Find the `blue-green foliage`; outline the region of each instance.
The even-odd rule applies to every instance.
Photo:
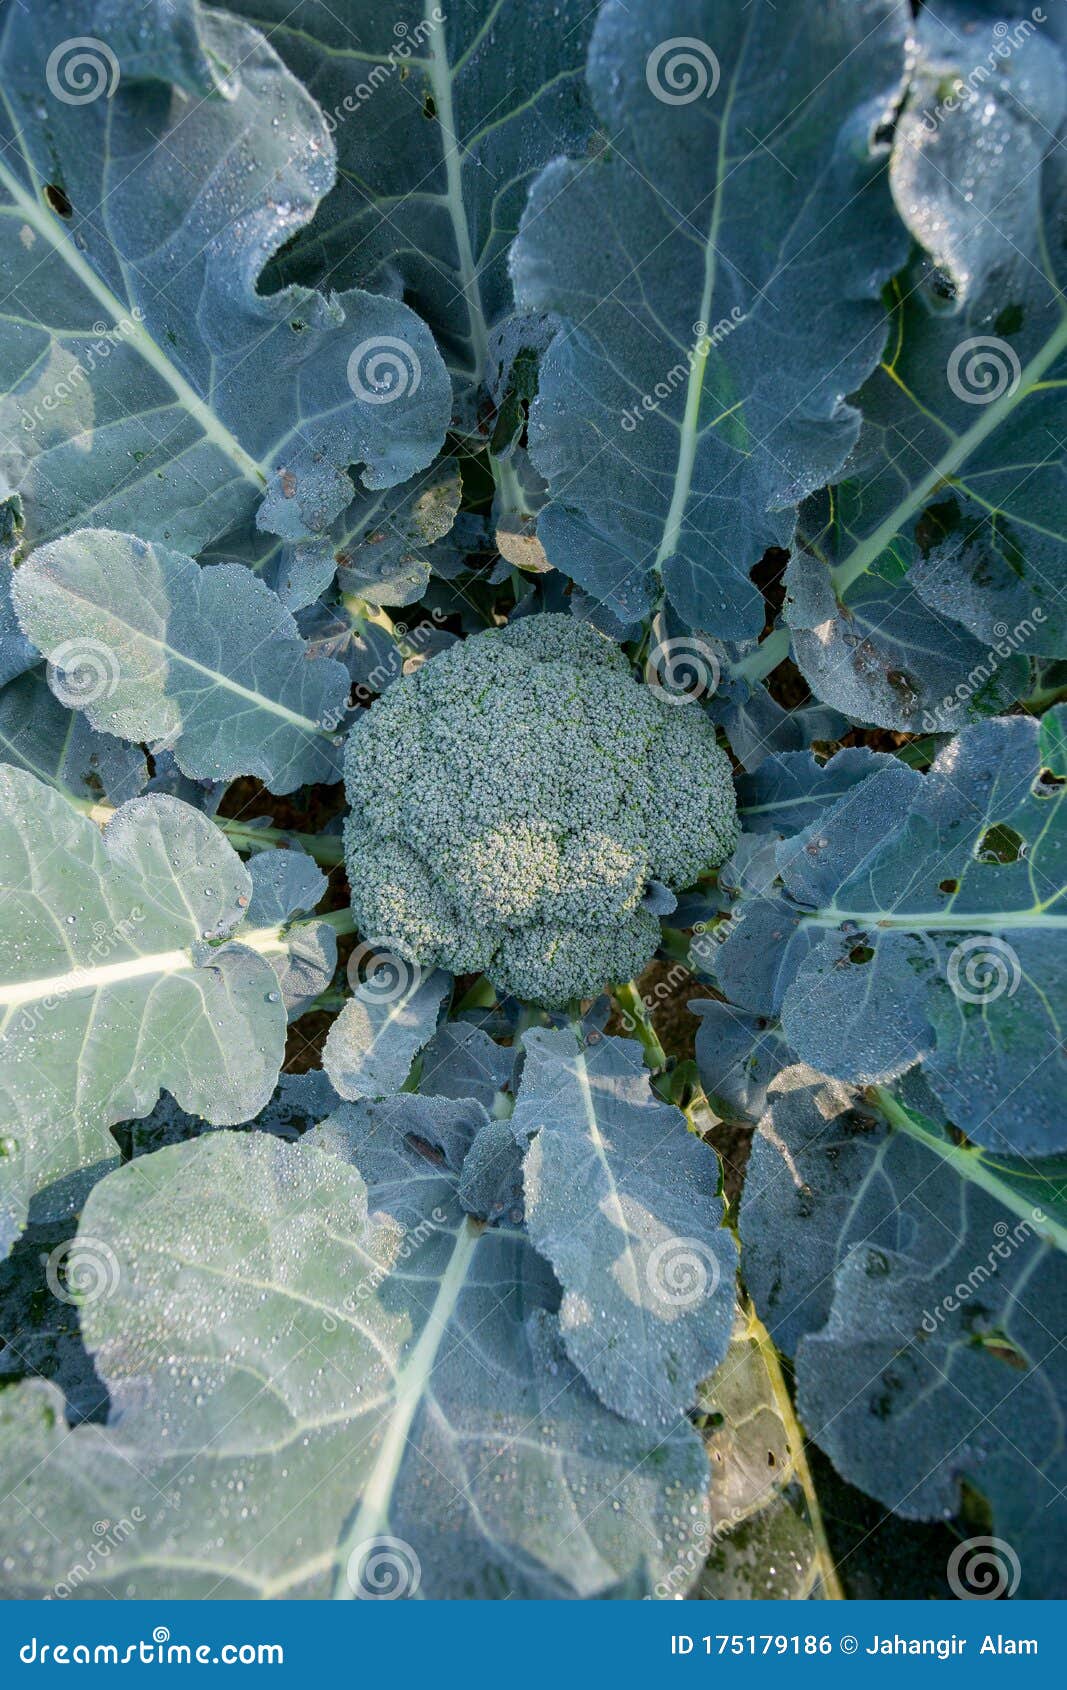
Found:
[[[780,0],[137,0],[0,0],[0,1475],[0,1575],[5,1596],[537,1599],[868,1593],[847,1490],[820,1508],[826,1465],[801,1459],[804,1437],[895,1521],[916,1595],[960,1587],[935,1523],[1003,1555],[1005,1595],[1064,1595],[1066,831],[1064,26],[1018,0]],[[138,1526],[91,1558],[101,1520]]]

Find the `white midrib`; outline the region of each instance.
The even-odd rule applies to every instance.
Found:
[[[955,472],[1027,394],[1067,345],[1067,318],[1064,318],[1055,332],[1022,372],[1018,384],[987,407],[970,429],[958,437],[907,498],[847,557],[830,572],[836,593],[840,600],[859,576],[865,573],[897,535],[908,518],[921,508],[932,493]]]
[[[328,738],[334,737],[331,731],[312,719],[294,711],[266,695],[246,687],[223,673],[200,663],[189,655],[172,647],[165,642],[139,628],[126,623],[112,610],[99,606],[75,593],[64,583],[52,582],[75,605],[88,604],[101,609],[131,635],[135,642],[141,642],[162,654],[168,661],[181,665],[210,680],[219,688],[251,703],[258,709],[274,715],[305,732]]]
[[[1067,915],[1052,915],[1040,910],[979,915],[961,912],[955,915],[951,911],[921,912],[891,916],[879,916],[876,912],[833,909],[803,916],[802,924],[831,928],[846,922],[852,922],[869,929],[974,931],[997,932],[1022,928],[1067,928]]]
[[[655,561],[657,570],[675,554],[690,493],[697,448],[699,415],[706,366],[711,343],[706,333],[699,336],[690,366],[672,495]],[[704,250],[704,278],[697,322],[710,325],[717,268],[717,239],[721,222],[724,194],[725,160],[730,117],[737,80],[735,73],[725,101],[716,159],[716,182],[711,218]]]
[[[49,244],[116,325],[123,323],[123,337],[169,386],[184,409],[195,419],[206,439],[220,450],[239,471],[243,478],[262,491],[272,471],[252,458],[164,354],[143,327],[100,279],[40,202],[25,189],[4,163],[0,160],[0,181],[31,228]]]
[[[390,1504],[414,1417],[426,1392],[441,1343],[461,1294],[482,1230],[468,1217],[460,1228],[450,1260],[441,1278],[437,1295],[416,1345],[397,1376],[395,1402],[388,1418],[384,1437],[352,1525],[340,1547],[341,1562],[333,1595],[340,1599],[350,1599],[356,1595],[347,1578],[347,1563],[354,1549],[381,1534],[389,1525]]]
[[[74,968],[62,974],[0,985],[0,1008],[16,1008],[27,1003],[84,992],[95,993],[130,980],[152,976],[157,977],[197,971],[205,964],[194,961],[191,947],[164,952],[148,953],[118,962],[82,968]],[[280,927],[273,927],[235,935],[232,941],[263,955],[285,953],[287,946]]]
[[[456,128],[444,21],[437,22],[443,8],[435,1],[425,0],[423,20],[431,42],[430,81],[442,140],[449,210],[456,241],[458,265],[464,298],[467,308],[474,365],[473,379],[480,384],[484,374],[488,357],[488,336],[462,186],[462,157]]]

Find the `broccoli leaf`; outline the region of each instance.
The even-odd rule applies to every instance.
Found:
[[[102,1515],[121,1520],[137,1503],[141,1523],[109,1556],[103,1576],[78,1585],[77,1595],[290,1596],[550,1597],[611,1595],[624,1577],[642,1593],[678,1559],[694,1534],[706,1536],[705,1463],[699,1440],[687,1424],[650,1434],[603,1409],[567,1360],[556,1332],[554,1281],[522,1235],[471,1221],[456,1199],[454,1169],[431,1161],[398,1133],[379,1182],[374,1140],[367,1146],[368,1182],[339,1154],[254,1134],[219,1133],[159,1152],[107,1178],[92,1193],[78,1233],[117,1264],[113,1285],[83,1307],[83,1329],[114,1406],[110,1425],[67,1432],[55,1387],[27,1383],[0,1395],[4,1489],[17,1499],[0,1531],[4,1554],[18,1545],[11,1591],[39,1596],[66,1576],[72,1551]]]
[[[323,1065],[338,1094],[345,1099],[381,1097],[401,1090],[416,1056],[435,1031],[440,1008],[451,989],[451,976],[441,969],[426,974],[399,953],[367,946],[367,977],[355,982],[354,991],[331,1026],[323,1052]]]
[[[787,613],[798,663],[817,695],[861,720],[909,731],[947,731],[1005,706],[1024,689],[1028,667],[1019,653],[1058,653],[1064,645],[1064,550],[1067,534],[1064,456],[1067,329],[1062,306],[1063,241],[1059,218],[1065,175],[1058,136],[1067,112],[1067,77],[1062,52],[1048,29],[995,23],[949,6],[920,12],[913,84],[895,133],[891,183],[901,214],[923,249],[894,287],[892,328],[884,363],[857,395],[865,427],[829,513],[815,509],[801,523],[813,543],[789,565]]]
[[[325,272],[339,286],[374,285],[377,277],[392,280],[431,327],[444,353],[466,426],[475,424],[474,400],[495,374],[491,332],[513,309],[506,259],[533,176],[556,154],[584,151],[594,125],[582,78],[594,11],[581,0],[561,0],[543,17],[520,0],[473,0],[461,6],[436,6],[425,0],[401,0],[385,12],[374,0],[237,0],[233,7],[268,30],[272,43],[319,103],[337,149],[340,179],[314,220],[276,265],[284,279],[315,283]]]
[[[342,665],[327,657],[312,661],[293,620],[270,589],[237,563],[202,568],[187,556],[124,534],[86,529],[40,548],[17,570],[13,597],[23,628],[50,660],[50,678],[58,697],[81,705],[93,726],[128,739],[160,743],[171,749],[182,772],[194,778],[215,780],[255,773],[274,792],[286,793],[303,784],[340,779],[339,725],[346,711],[350,678]]]
[[[802,1599],[827,1592],[819,1589],[820,1575],[833,1578],[832,1570],[821,1565],[815,1536],[794,1500],[800,1490],[795,1453],[801,1442],[775,1355],[753,1311],[747,1306],[738,1310],[726,1359],[699,1392],[699,1414],[713,1475],[711,1494],[712,1544],[693,1596],[698,1599]]]
[[[25,769],[76,800],[93,802],[105,799],[115,806],[140,794],[149,776],[143,751],[107,733],[98,732],[80,711],[67,708],[51,691],[40,669],[24,674],[0,690],[0,761]]]
[[[478,1025],[444,1022],[423,1050],[418,1090],[424,1094],[477,1099],[490,1111],[498,1093],[509,1086],[515,1062],[515,1052],[499,1045]]]
[[[0,685],[5,685],[32,667],[38,659],[34,648],[24,635],[16,617],[11,597],[13,581],[13,571],[6,557],[0,556]]]
[[[681,618],[729,639],[755,638],[764,624],[764,603],[748,574],[768,546],[790,544],[798,501],[837,473],[856,437],[860,415],[843,400],[875,366],[886,332],[879,290],[907,253],[872,132],[902,81],[906,9],[889,0],[823,4],[816,33],[805,0],[772,6],[740,0],[609,0],[600,9],[587,69],[593,100],[612,142],[602,160],[556,160],[535,182],[511,260],[517,299],[532,310],[555,310],[565,323],[543,361],[530,427],[531,452],[553,495],[537,526],[549,560],[626,620],[647,610],[658,571]]]
[[[880,768],[886,768],[891,760],[886,754],[861,746],[843,748],[825,763],[818,763],[811,751],[783,753],[766,757],[754,772],[741,775],[737,782],[738,813],[746,832],[773,832],[785,836],[798,832],[818,819],[825,808]]]
[[[222,833],[200,813],[174,799],[157,795],[133,800],[117,812],[103,833],[55,791],[21,769],[0,768],[0,869],[4,963],[0,997],[0,1087],[4,1100],[6,1153],[0,1159],[1,1199],[19,1226],[32,1195],[35,1221],[63,1215],[79,1208],[94,1177],[118,1159],[110,1124],[148,1113],[165,1086],[183,1107],[215,1123],[245,1120],[271,1096],[284,1053],[285,1013],[267,951],[285,948],[269,929],[237,943],[211,944],[230,935],[251,895],[250,877]]]
[[[899,1075],[918,1062],[945,1115],[977,1143],[1018,1155],[1049,1154],[1067,1146],[1062,1108],[1064,976],[1064,853],[1061,706],[1040,727],[1030,718],[1004,719],[969,727],[941,751],[925,778],[899,763],[880,768],[836,801],[816,822],[776,848],[781,885],[742,899],[715,962],[720,982],[739,1006],[758,1015],[779,1017],[785,1041],[804,1061],[830,1075],[862,1084]]]
[[[248,931],[280,925],[286,952],[270,956],[290,1021],[300,1016],[329,985],[337,966],[337,933],[328,921],[304,921],[290,927],[293,917],[311,913],[327,891],[327,880],[312,857],[299,849],[265,851],[253,856],[247,867],[253,888],[244,924]],[[233,936],[240,941],[242,929],[238,928]]]
[[[421,319],[396,300],[357,291],[340,295],[295,288],[268,295],[256,286],[266,260],[307,222],[336,176],[333,148],[321,113],[257,30],[223,13],[185,6],[184,23],[196,32],[196,50],[159,9],[138,19],[140,50],[120,75],[116,51],[105,38],[117,8],[90,0],[41,0],[32,8],[7,8],[0,54],[5,103],[1,117],[0,212],[7,228],[5,308],[0,314],[0,381],[5,477],[22,494],[28,539],[35,544],[88,522],[132,531],[191,553],[259,513],[260,525],[293,541],[322,532],[352,499],[348,465],[361,464],[368,487],[397,483],[429,463],[442,444],[450,410],[449,379]],[[90,100],[76,77],[89,75],[109,97]],[[92,65],[76,59],[79,36],[93,38]],[[208,62],[217,67],[218,83],[204,84]],[[115,39],[130,37],[127,19]]]
[[[524,1166],[527,1226],[535,1245],[551,1262],[564,1291],[559,1323],[568,1354],[603,1401],[618,1413],[649,1426],[671,1424],[692,1401],[697,1382],[711,1373],[726,1353],[733,1321],[736,1251],[731,1237],[722,1227],[718,1161],[713,1151],[690,1133],[682,1111],[654,1100],[638,1043],[611,1038],[581,1050],[572,1032],[532,1030],[525,1035],[526,1063],[511,1125],[520,1142],[531,1139]]]
[[[778,1342],[797,1353],[798,1409],[807,1429],[845,1476],[907,1519],[935,1519],[958,1511],[964,1482],[988,1501],[995,1530],[1012,1551],[1020,1595],[1049,1596],[1062,1588],[1058,1549],[1064,1527],[1062,1402],[1067,1381],[1059,1338],[1067,1296],[1067,1230],[1041,1208],[1042,1180],[1031,1178],[1025,1197],[1004,1180],[992,1159],[920,1124],[888,1096],[884,1111],[800,1068],[785,1076],[757,1140],[740,1219],[750,1286]]]

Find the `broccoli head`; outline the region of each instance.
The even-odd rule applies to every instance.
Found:
[[[394,683],[354,726],[346,749],[345,782],[351,809],[344,836],[354,915],[361,932],[425,967],[484,972],[497,989],[545,1006],[559,1006],[638,973],[658,944],[658,920],[645,903],[650,880],[680,889],[731,854],[738,830],[730,767],[708,718],[694,703],[679,708],[634,678],[623,652],[590,626],[567,615],[543,614],[470,637]]]

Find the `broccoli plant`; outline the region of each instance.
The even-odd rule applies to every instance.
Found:
[[[1059,15],[973,0],[643,0],[398,0],[156,0],[131,15],[113,0],[0,0],[0,200],[7,285],[0,300],[0,1486],[0,1582],[7,1597],[692,1599],[1064,1595],[1067,1280],[1063,1110],[1067,851],[1065,152],[1067,37]]]
[[[620,649],[573,615],[536,615],[469,638],[394,685],[353,726],[346,753],[345,786],[351,809],[344,836],[354,915],[362,932],[387,938],[419,964],[485,974],[497,991],[536,1003],[560,1008],[640,972],[658,947],[659,916],[676,906],[665,890],[685,888],[729,857],[736,837],[736,810],[729,763],[705,714],[676,710],[665,695],[639,683]]]

